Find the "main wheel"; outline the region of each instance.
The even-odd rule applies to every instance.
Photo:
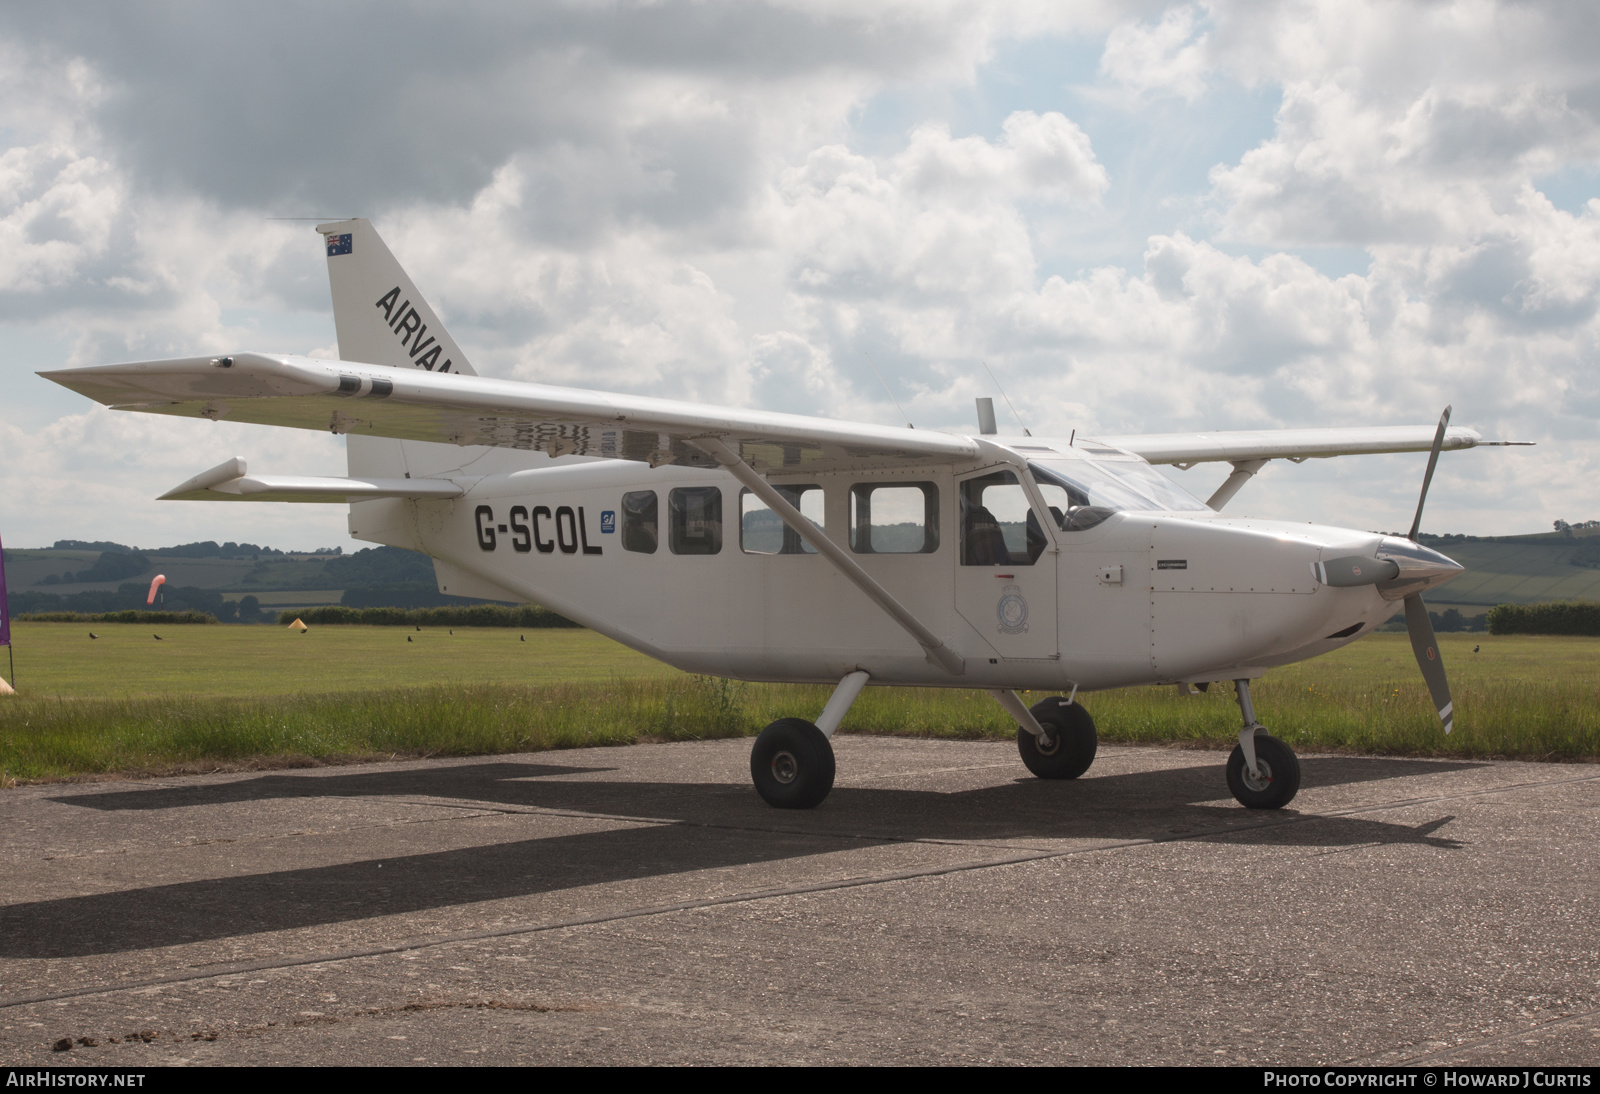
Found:
[[[751,754],[751,774],[758,793],[770,805],[777,808],[805,809],[814,807],[823,801],[831,790],[835,775],[835,757],[828,738],[811,722],[797,718],[786,718],[770,723],[757,738]]]
[[[1053,696],[1034,705],[1030,711],[1049,735],[1049,742],[1041,747],[1039,739],[1034,734],[1019,728],[1017,738],[1021,758],[1030,771],[1038,777],[1048,779],[1071,779],[1079,777],[1091,766],[1097,752],[1097,736],[1093,719],[1081,705],[1069,703],[1062,696]]]
[[[1286,805],[1296,796],[1301,780],[1301,770],[1297,756],[1287,744],[1271,736],[1258,734],[1254,740],[1260,778],[1253,777],[1247,772],[1242,747],[1235,745],[1225,769],[1229,789],[1241,804],[1251,809],[1277,809]]]

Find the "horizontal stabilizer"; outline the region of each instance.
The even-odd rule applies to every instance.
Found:
[[[159,500],[258,501],[317,503],[338,503],[377,498],[410,498],[449,499],[461,496],[465,490],[460,484],[444,479],[354,478],[306,476],[270,476],[248,475],[245,461],[236,457],[194,477],[161,496]]]

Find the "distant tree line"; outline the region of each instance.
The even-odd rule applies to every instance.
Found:
[[[121,580],[149,572],[160,564],[157,560],[165,558],[200,559],[207,558],[256,560],[287,557],[287,553],[278,549],[247,543],[205,541],[151,549],[138,549],[108,541],[57,540],[53,546],[55,550],[100,550],[100,555],[88,569],[48,575],[41,582],[46,585],[101,583]],[[344,562],[341,547],[319,549],[313,554]],[[401,552],[410,555],[416,552]]]
[[[1502,604],[1491,609],[1487,614],[1488,631],[1495,635],[1528,634],[1579,636],[1600,636],[1600,602],[1548,602],[1531,605]]]
[[[1429,617],[1435,631],[1443,633],[1470,632],[1481,632],[1487,629],[1486,615],[1465,616],[1458,609],[1450,608],[1442,612],[1429,612]]]
[[[311,552],[287,552],[279,549],[247,543],[204,541],[159,548],[138,548],[107,541],[85,541],[64,539],[54,542],[52,550],[89,550],[118,553],[137,553],[155,557],[214,558],[236,559],[289,554],[303,554],[337,556],[342,555],[342,547],[319,548]]]
[[[121,583],[117,590],[84,590],[66,595],[23,590],[9,592],[9,608],[17,616],[45,613],[89,614],[131,612],[136,614],[202,612],[222,622],[262,623],[271,621],[271,614],[262,612],[258,597],[247,595],[235,601],[225,599],[220,592],[192,587],[163,586],[157,605],[146,605],[147,587],[140,583]]]
[[[22,622],[108,623],[183,624],[216,624],[220,621],[212,614],[195,611],[172,612],[168,611],[129,611],[94,613],[66,612],[42,612],[22,614],[15,618]]]

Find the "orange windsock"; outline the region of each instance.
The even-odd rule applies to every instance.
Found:
[[[147,605],[154,603],[157,594],[157,590],[159,586],[165,583],[167,579],[164,575],[156,575],[152,581],[147,599]]]

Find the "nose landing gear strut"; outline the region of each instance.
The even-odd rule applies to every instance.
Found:
[[[1301,774],[1298,758],[1287,744],[1267,734],[1266,728],[1256,720],[1248,679],[1238,679],[1234,684],[1244,724],[1240,732],[1239,743],[1232,752],[1226,765],[1226,778],[1230,790],[1238,801],[1248,809],[1281,809],[1294,798],[1300,786]]]

